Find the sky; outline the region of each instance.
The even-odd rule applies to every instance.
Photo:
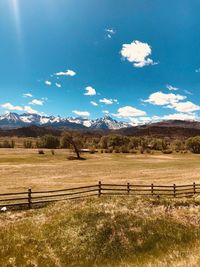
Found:
[[[71,116],[81,116],[93,119],[101,117],[107,114],[118,120],[140,123],[166,119],[200,120],[200,22],[199,17],[200,1],[196,0],[150,0],[39,0],[0,0],[0,112],[33,113],[66,117]]]

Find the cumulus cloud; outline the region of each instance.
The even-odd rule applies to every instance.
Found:
[[[98,104],[94,101],[90,101],[90,103],[94,106],[98,106]]]
[[[133,117],[145,116],[146,114],[146,112],[138,109],[134,107],[129,106],[126,106],[119,108],[117,112],[117,114],[112,114],[115,116],[120,118],[124,117],[128,118]]]
[[[174,87],[170,85],[166,85],[166,88],[171,91],[177,91],[179,89],[176,87]]]
[[[200,73],[200,68],[199,68],[195,70],[196,73]]]
[[[68,70],[63,72],[59,72],[54,75],[58,76],[75,76],[76,74],[76,72],[72,70],[68,69]]]
[[[155,105],[166,105],[178,102],[178,101],[186,99],[186,96],[178,95],[180,94],[175,94],[171,93],[167,94],[160,92],[155,92],[150,95],[148,99],[142,101]]]
[[[44,101],[42,100],[34,99],[28,104],[34,105],[38,105],[42,106],[44,103]]]
[[[173,104],[166,106],[169,108],[174,108],[176,111],[184,113],[189,113],[200,110],[200,106],[197,105],[189,101],[184,102],[172,103]]]
[[[37,110],[31,109],[33,108],[29,106],[25,106],[24,109],[25,112],[32,114],[40,114]]]
[[[25,93],[24,92],[23,97],[28,97],[32,98],[34,96],[30,93]]]
[[[196,120],[198,119],[198,116],[194,113],[187,114],[183,113],[177,113],[173,114],[165,115],[159,119],[166,120],[193,120],[191,121]]]
[[[61,88],[62,87],[61,84],[57,83],[55,83],[56,87]]]
[[[86,92],[85,91],[84,95],[89,96],[91,96],[96,95],[96,91],[93,87],[89,86],[88,86],[85,88]]]
[[[23,108],[19,106],[16,106],[8,102],[3,104],[2,103],[1,107],[7,110],[14,111],[23,111]]]
[[[104,98],[99,100],[100,103],[105,103],[103,104],[109,105],[113,104],[113,100],[112,99],[108,99]]]
[[[16,106],[8,102],[9,103],[5,103],[1,105],[1,107],[7,110],[12,111],[22,111],[33,114],[39,114],[39,112],[33,109],[29,106],[22,106],[24,107],[20,106]]]
[[[47,85],[49,86],[53,83],[47,80],[45,82],[46,86]]]
[[[141,68],[145,66],[158,64],[158,62],[154,62],[151,58],[148,57],[151,55],[151,47],[149,44],[140,42],[141,41],[136,40],[129,44],[123,44],[122,48],[120,52],[123,58],[127,60],[132,63],[134,67]]]
[[[77,115],[80,116],[86,117],[90,116],[90,113],[87,111],[83,111],[73,110],[72,112]]]

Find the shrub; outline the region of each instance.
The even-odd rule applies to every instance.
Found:
[[[38,150],[38,154],[45,154],[43,150]]]
[[[174,152],[170,149],[166,149],[161,151],[163,152],[161,153],[166,154],[172,154]]]
[[[52,148],[51,153],[53,155],[55,155],[55,152]]]
[[[193,153],[199,154],[200,152],[200,136],[196,136],[196,137],[189,138],[187,141],[187,148]]]
[[[54,149],[59,147],[60,143],[59,139],[56,137],[52,135],[46,135],[42,137],[41,138],[39,142],[37,142],[38,147],[43,148]]]
[[[132,149],[131,148],[130,153],[135,154],[137,154],[137,150]]]
[[[120,148],[120,152],[123,153],[129,153],[129,151],[127,147],[128,146],[123,146]]]
[[[24,140],[24,148],[25,148],[29,149],[33,147],[32,142],[31,140]]]

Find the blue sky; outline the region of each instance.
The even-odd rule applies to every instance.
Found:
[[[178,0],[174,1],[152,0],[59,0],[0,0],[0,114],[9,111],[21,113],[25,112],[65,116],[76,116],[80,115],[92,118],[101,117],[108,113],[117,119],[129,121],[136,123],[172,118],[193,119],[199,119],[200,73],[200,22],[199,18],[200,2],[196,0]]]

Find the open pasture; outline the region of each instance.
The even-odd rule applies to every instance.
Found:
[[[67,157],[70,152],[66,150],[55,150],[55,155],[51,155],[51,150],[44,150],[45,155],[39,155],[37,149],[0,149],[0,192],[9,192],[22,190],[26,190],[30,187],[34,190],[43,190],[65,188],[90,184],[95,184],[100,180],[104,183],[129,183],[149,184],[153,183],[158,184],[183,184],[195,182],[200,183],[200,155],[189,154],[176,154],[164,155],[160,153],[152,155],[146,154],[107,154],[103,153],[89,154],[87,153],[83,155],[86,160],[68,160]]]

